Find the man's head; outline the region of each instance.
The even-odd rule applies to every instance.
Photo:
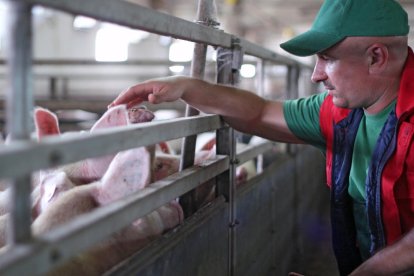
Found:
[[[407,35],[409,30],[407,14],[395,0],[326,0],[322,6],[310,30],[282,44],[281,47],[291,53],[300,56],[318,55],[311,81],[322,83],[333,97],[333,101],[336,106],[347,108],[363,108],[370,113],[377,113],[387,106],[397,96],[401,73],[407,56]]]
[[[337,107],[352,108],[365,108],[367,112],[374,114],[380,111],[385,107],[397,96],[400,78],[407,54],[407,36],[393,36],[391,37],[348,37],[331,47],[318,53],[312,77],[312,81],[322,83],[329,94],[333,96],[333,102]]]
[[[393,0],[326,0],[322,6],[310,30],[280,45],[284,50],[298,56],[309,56],[330,48],[347,37],[362,37],[405,36],[409,33],[408,17],[406,13],[399,3]]]

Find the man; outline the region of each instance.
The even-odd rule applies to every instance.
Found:
[[[306,56],[316,54],[317,59],[311,81],[323,83],[327,92],[304,99],[283,102],[267,101],[247,91],[205,82],[201,80],[179,77],[148,81],[129,88],[118,96],[111,105],[124,104],[133,105],[142,101],[158,103],[180,99],[204,112],[222,115],[231,126],[241,131],[278,141],[293,143],[308,143],[323,149],[326,154],[326,167],[328,184],[331,188],[331,211],[334,249],[340,274],[379,275],[400,274],[414,272],[414,230],[410,231],[414,226],[414,151],[412,144],[414,129],[414,54],[407,44],[408,24],[407,14],[395,0],[325,0],[310,30],[281,45],[283,49],[295,55]]]

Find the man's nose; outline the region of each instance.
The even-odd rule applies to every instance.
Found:
[[[318,61],[315,65],[314,70],[311,77],[311,81],[315,83],[321,82],[327,79],[327,76],[323,65],[321,65]]]

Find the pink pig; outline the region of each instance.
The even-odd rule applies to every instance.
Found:
[[[44,211],[47,206],[61,194],[77,185],[87,184],[100,179],[107,170],[115,155],[115,154],[101,157],[88,159],[84,160],[55,169],[39,172],[39,184],[37,188],[39,196],[34,199],[33,218]],[[152,120],[154,116],[151,112],[145,109],[133,107],[127,111],[126,106],[120,106],[118,107],[109,109],[93,126],[91,132],[101,129],[117,126],[129,125],[131,122],[138,123]],[[39,140],[46,136],[60,134],[60,129],[56,115],[46,109],[40,108],[36,108],[35,113],[35,121],[37,136]]]
[[[33,223],[33,231],[36,235],[44,233],[82,213],[88,212],[100,206],[109,204],[133,193],[149,185],[151,178],[151,173],[153,153],[153,148],[142,147],[121,152],[116,155],[101,180],[87,185],[77,186],[63,194],[52,203]],[[107,240],[71,260],[54,271],[51,275],[100,275],[123,259],[132,254],[169,229],[173,228],[183,221],[183,211],[177,202],[173,201],[154,211],[113,235]]]
[[[92,127],[90,131],[92,133],[100,129],[108,128],[118,126],[124,126],[133,123],[147,122],[153,120],[154,116],[149,110],[134,107],[128,110],[127,110],[125,105],[109,109]],[[71,180],[76,184],[86,184],[101,178],[107,169],[115,154],[85,160],[64,166],[63,169]],[[52,112],[42,108],[35,108],[35,123],[37,136],[40,141],[44,136],[61,134],[57,118]]]

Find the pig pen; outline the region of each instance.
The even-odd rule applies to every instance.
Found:
[[[278,64],[286,67],[285,98],[293,98],[311,89],[300,81],[310,71],[311,67],[263,48],[217,29],[214,2],[200,0],[197,23],[190,22],[124,1],[98,0],[31,0],[5,1],[9,6],[8,65],[10,82],[6,105],[7,127],[10,143],[0,149],[0,179],[11,179],[11,210],[7,227],[7,245],[0,257],[0,275],[42,275],[79,253],[96,244],[132,222],[174,199],[179,198],[185,214],[184,221],[108,271],[107,275],[286,275],[289,271],[308,272],[310,267],[309,256],[315,255],[315,244],[329,240],[329,231],[324,228],[328,194],[324,179],[324,163],[322,155],[317,150],[301,146],[290,146],[273,154],[273,158],[263,166],[263,154],[274,148],[275,144],[268,141],[248,147],[240,152],[236,152],[236,135],[217,115],[201,115],[187,106],[187,117],[105,130],[101,132],[51,138],[38,143],[30,141],[30,124],[33,101],[31,87],[31,9],[36,4],[74,14],[80,14],[142,30],[196,42],[191,75],[203,78],[206,46],[211,45],[217,49],[217,82],[229,85],[238,85],[240,68],[245,54],[259,58],[258,92],[264,94],[265,64]],[[30,214],[30,176],[32,172],[77,161],[170,140],[184,137],[182,152],[181,171],[155,183],[150,187],[137,192],[124,199],[82,215],[56,229],[38,236],[32,234]],[[193,166],[196,134],[216,130],[217,156],[200,166]],[[198,210],[192,201],[194,188],[211,178],[215,179],[217,192],[214,200]],[[235,189],[235,173],[237,165],[252,159],[258,160],[258,175]],[[328,244],[328,249],[322,267],[335,270]]]
[[[229,226],[229,205],[224,198],[220,197],[188,219],[180,226],[110,271],[105,275],[287,275],[291,271],[301,272],[307,275],[338,275],[330,243],[330,228],[328,215],[329,205],[329,191],[324,185],[324,159],[320,152],[310,147],[304,146],[295,155],[281,154],[260,174],[238,189],[235,196],[236,208],[236,223]],[[233,249],[231,251],[230,239],[234,239]]]

